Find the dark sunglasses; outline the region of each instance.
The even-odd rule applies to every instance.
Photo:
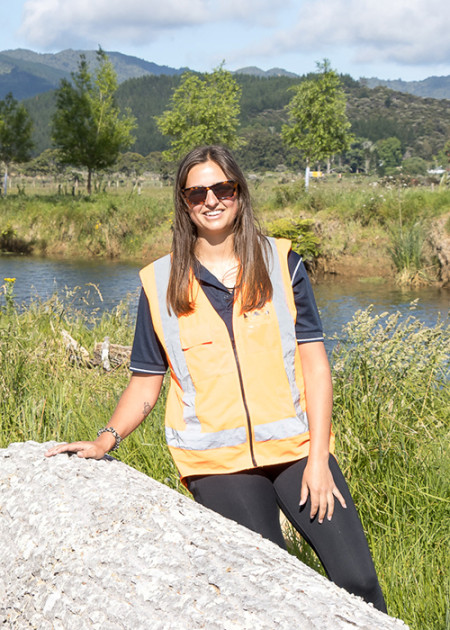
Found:
[[[203,204],[205,203],[209,189],[210,189],[218,200],[231,199],[235,195],[237,187],[237,182],[231,181],[224,181],[208,186],[197,186],[183,189],[182,192],[188,203],[192,206]]]

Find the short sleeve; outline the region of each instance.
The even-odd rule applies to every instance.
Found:
[[[304,343],[324,340],[322,324],[309,278],[302,260],[301,256],[293,251],[289,251],[288,262],[295,302],[297,309],[297,317],[295,326],[297,342]]]
[[[131,353],[130,368],[131,372],[155,374],[165,374],[168,367],[167,359],[163,348],[155,332],[153,325],[147,297],[142,288],[139,300],[134,339]]]

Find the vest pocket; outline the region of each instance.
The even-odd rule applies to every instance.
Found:
[[[184,330],[182,334],[181,343],[181,347],[184,352],[205,346],[211,345],[213,343],[211,331],[210,331],[208,326],[204,326],[201,328],[192,328],[188,330]]]

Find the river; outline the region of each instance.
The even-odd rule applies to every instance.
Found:
[[[48,299],[56,290],[62,296],[76,289],[69,299],[78,307],[91,310],[111,310],[127,295],[131,312],[136,311],[139,288],[138,265],[104,261],[74,261],[41,259],[12,256],[0,256],[0,284],[6,278],[16,278],[14,292],[18,304],[27,304],[34,298]],[[410,303],[418,298],[418,302],[413,312],[416,317],[432,327],[440,317],[446,319],[450,305],[450,289],[441,289],[433,287],[422,287],[418,289],[400,288],[389,282],[373,283],[363,279],[328,276],[313,286],[327,338],[340,333],[343,325],[349,321],[357,310],[364,309],[373,304],[376,313],[400,311],[406,317],[410,312]],[[0,304],[5,302],[3,294],[0,298]]]

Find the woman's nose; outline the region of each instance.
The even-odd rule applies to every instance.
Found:
[[[207,191],[207,195],[205,201],[205,205],[212,206],[216,206],[219,202],[218,198],[215,196],[214,192],[210,189],[208,190]]]

